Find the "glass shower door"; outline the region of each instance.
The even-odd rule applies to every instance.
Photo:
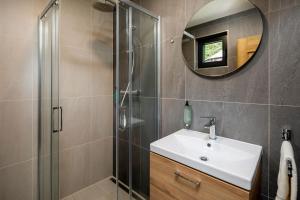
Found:
[[[59,200],[58,158],[59,133],[61,128],[60,119],[62,113],[62,109],[59,105],[58,58],[58,6],[56,2],[52,1],[40,17],[39,32],[39,84],[39,139],[38,144],[39,184],[39,200]]]
[[[149,165],[150,143],[159,138],[159,115],[160,101],[159,80],[160,76],[159,63],[159,18],[143,8],[129,1],[124,0],[119,3],[117,11],[116,44],[116,63],[115,82],[117,98],[116,103],[116,119],[115,138],[117,146],[116,153],[117,173],[116,173],[119,184],[128,188],[129,195],[131,199],[149,199]],[[118,188],[119,192],[122,189]]]

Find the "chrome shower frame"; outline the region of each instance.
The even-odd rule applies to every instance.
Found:
[[[41,133],[42,129],[41,124],[41,100],[42,96],[41,93],[42,87],[41,89],[42,82],[41,77],[43,58],[43,35],[42,37],[43,31],[43,18],[47,17],[47,13],[52,9],[56,9],[54,11],[52,24],[53,28],[52,37],[52,45],[51,50],[53,54],[52,67],[59,69],[59,22],[60,10],[59,8],[60,0],[51,0],[43,10],[38,17],[38,78],[38,124],[38,180],[37,178],[38,185],[38,189],[37,194],[39,200],[43,200],[41,192],[41,179],[44,177],[41,177],[41,168],[42,162],[40,156],[41,156],[42,148]],[[59,200],[59,168],[58,164],[59,160],[59,149],[53,149],[54,141],[51,135],[51,158],[50,171],[51,181],[50,185],[51,189],[50,196],[51,194],[50,200]],[[59,101],[59,90],[57,90],[57,95],[56,105],[52,104],[52,108],[59,107],[60,102]],[[60,137],[59,136],[60,129],[54,131],[52,126],[51,130],[51,134],[56,134],[56,137]],[[63,116],[58,116],[57,121],[61,121]],[[56,79],[56,84],[59,85],[59,79],[60,78]],[[54,151],[57,155],[52,155]],[[59,76],[59,70],[57,75]],[[53,116],[51,116],[51,117],[53,121]]]

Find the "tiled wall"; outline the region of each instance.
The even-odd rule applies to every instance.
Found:
[[[61,0],[60,7],[61,18],[60,63],[60,93],[61,103],[64,110],[64,128],[60,135],[60,193],[62,198],[102,179],[112,175],[113,145],[112,141],[113,133],[113,101],[112,97],[113,85],[113,12],[107,13],[94,9],[93,4],[94,0]]]
[[[162,130],[164,136],[183,127],[182,113],[185,99],[190,100],[194,111],[194,117],[192,129],[203,131],[203,124],[207,122],[198,117],[203,116],[217,116],[217,134],[222,136],[262,145],[264,150],[263,161],[262,197],[266,199],[274,197],[276,189],[276,178],[278,170],[279,153],[281,140],[280,135],[281,128],[285,126],[292,128],[294,133],[293,141],[299,171],[300,161],[300,97],[299,93],[300,89],[300,39],[300,1],[294,0],[287,1],[283,0],[251,0],[255,5],[261,9],[264,17],[265,32],[261,47],[253,60],[241,71],[229,77],[220,79],[207,79],[197,76],[186,67],[181,53],[181,37],[186,23],[196,10],[204,5],[210,0],[139,0],[142,6],[162,16]],[[169,42],[173,39],[174,43]]]
[[[112,85],[113,81],[112,72],[112,47],[112,14],[98,12],[91,7],[94,0],[61,0],[61,50],[61,89],[62,105],[64,109],[64,130],[61,134],[60,147],[62,151],[60,156],[61,184],[61,195],[64,196],[89,184],[106,177],[112,175]],[[0,200],[30,200],[37,199],[37,101],[38,96],[37,33],[37,18],[49,0],[0,0],[0,15],[0,151]]]
[[[0,200],[29,200],[36,199],[37,157],[37,80],[37,45],[37,17],[45,3],[41,0],[0,0],[0,57]]]

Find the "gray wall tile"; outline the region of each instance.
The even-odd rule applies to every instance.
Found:
[[[32,200],[33,197],[32,192],[33,183],[32,178],[32,162],[31,160],[26,162],[21,163],[5,168],[0,169],[0,199],[3,200]]]
[[[156,111],[157,103],[157,99],[155,98],[141,98],[141,100],[140,107],[141,105],[140,119],[144,120],[144,123],[141,125],[139,135],[140,133],[140,144],[142,148],[149,150],[150,148],[150,143],[158,139],[158,135],[156,133],[157,128],[158,124],[157,123],[157,109]]]
[[[269,157],[268,150],[268,105],[241,104],[231,103],[224,103],[223,122],[223,130],[221,133],[222,136],[242,141],[260,145],[263,147],[262,168],[262,176],[261,189],[263,194],[268,195],[268,155]]]
[[[162,1],[158,0],[154,0],[150,1],[146,0],[142,0],[140,3],[142,6],[148,9],[161,16],[162,18],[162,41],[168,41],[171,39],[182,35],[185,25],[185,0],[166,0]]]
[[[296,6],[299,1],[297,0],[269,0],[270,2],[269,4],[270,12],[276,11],[287,8],[291,7]]]
[[[89,184],[89,177],[88,170],[90,165],[89,160],[89,145],[83,145],[63,151],[60,154],[60,165],[59,169],[60,171],[60,197],[64,197],[77,191],[85,187]]]
[[[92,105],[92,98],[73,98],[69,99],[64,99],[60,102],[63,108],[63,130],[60,134],[60,144],[61,150],[83,144],[87,143],[89,141],[91,134],[91,124],[92,110],[95,109],[91,107]]]
[[[92,98],[91,107],[91,122],[90,120],[91,126],[91,132],[90,136],[89,141],[93,141],[95,140],[113,136],[113,97],[111,96],[100,96]]]
[[[0,103],[0,157],[0,168],[14,163],[23,161],[28,160],[32,157],[32,119],[32,101],[27,101],[1,102]]]
[[[195,101],[191,101],[190,103],[192,107],[193,113],[193,119],[191,129],[199,131],[208,133],[209,131],[205,129],[204,130],[204,125],[208,123],[210,119],[205,119],[200,117],[216,117],[216,134],[219,135],[221,134],[223,126],[223,114],[222,116],[223,110],[223,103],[219,102],[209,102]],[[181,107],[183,106],[182,104]],[[183,117],[183,112],[182,115]]]
[[[185,96],[185,62],[184,64],[181,48],[181,37],[179,38],[174,38],[174,43],[170,43],[170,41],[166,41],[162,43],[162,63],[161,67],[162,79],[162,97],[167,98],[184,98]]]
[[[112,162],[113,152],[113,137],[109,137],[104,139],[95,141],[89,144],[88,150],[89,162],[89,169],[84,172],[88,173],[89,179],[89,184],[93,184],[98,181],[113,175],[112,174],[113,166]]]
[[[162,136],[166,136],[174,132],[183,128],[184,127],[183,116],[183,110],[185,102],[184,100],[168,99],[162,99],[162,132]]]
[[[300,91],[300,52],[295,49],[300,49],[300,42],[299,38],[300,32],[300,6],[286,9],[276,12],[271,13],[269,22],[270,26],[269,36],[270,40],[270,93],[270,100],[271,104],[282,105],[300,105],[300,96],[298,91]]]

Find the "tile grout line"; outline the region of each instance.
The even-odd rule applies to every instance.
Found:
[[[189,99],[190,101],[201,102],[216,103],[220,103],[235,104],[239,104],[252,105],[269,106],[285,107],[289,107],[300,108],[300,104],[299,106],[293,105],[285,105],[269,104],[258,103],[242,102],[226,101],[221,101],[205,100]],[[180,98],[175,98],[163,97],[160,99],[165,100],[174,100],[183,101],[186,99]]]
[[[61,152],[72,150],[76,148],[82,147],[83,146],[92,144],[102,141],[107,140],[113,138],[113,136],[107,136],[105,137],[104,137],[100,139],[98,139],[84,143],[72,146],[72,147],[65,148],[60,151]]]
[[[25,160],[17,162],[12,163],[7,165],[5,165],[1,167],[0,166],[0,170],[7,169],[5,168],[9,168],[19,165],[26,163],[30,161],[33,161],[33,156],[32,158]]]
[[[69,99],[73,99],[88,98],[103,97],[113,97],[113,94],[100,94],[98,95],[81,96],[75,96],[71,97],[73,96],[66,97],[62,97],[59,99],[65,100]]]
[[[29,98],[22,98],[24,99],[21,98],[19,99],[10,99],[0,100],[0,103],[9,103],[18,102],[22,102],[33,101],[37,99]]]

